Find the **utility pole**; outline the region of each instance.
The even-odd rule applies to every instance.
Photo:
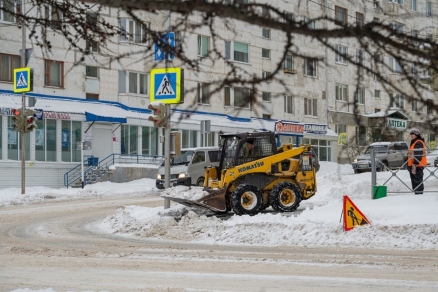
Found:
[[[171,129],[170,114],[170,104],[166,104],[166,112],[167,124],[166,124],[164,129],[165,133],[165,140],[164,138],[165,146],[164,156],[165,158],[165,187],[166,189],[170,187],[170,178],[171,174],[170,167],[170,141],[170,133]],[[169,9],[166,21],[166,28],[169,33],[171,30],[171,13]],[[170,208],[170,200],[166,198],[165,197],[164,203],[164,207],[165,209]],[[170,55],[170,51],[166,55],[165,63],[165,67],[168,68],[168,60]]]
[[[25,123],[24,119],[25,115],[25,105],[26,95],[24,91],[22,93],[22,111],[23,125],[23,129],[21,129],[21,145],[20,143],[21,149],[21,192],[23,196],[25,193],[25,148],[26,144],[25,133]],[[26,67],[26,29],[24,23],[24,18],[22,21],[22,39],[21,62],[21,66],[22,68]],[[23,12],[24,10],[24,6],[22,10]]]

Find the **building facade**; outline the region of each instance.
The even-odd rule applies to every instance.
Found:
[[[153,48],[152,40],[145,34],[146,28],[161,30],[169,25],[161,14],[138,12],[137,17],[145,22],[141,25],[116,8],[107,8],[98,12],[89,11],[90,19],[102,18],[128,33],[115,37],[107,45],[83,41],[79,45],[91,53],[83,61],[79,61],[81,54],[70,47],[57,30],[57,22],[47,29],[46,35],[52,46],[50,53],[26,40],[26,48],[33,48],[27,66],[33,68],[33,91],[27,94],[30,107],[38,110],[41,115],[37,130],[26,134],[26,143],[22,146],[19,133],[12,131],[12,110],[21,107],[21,94],[13,94],[13,69],[21,67],[19,51],[22,47],[21,29],[7,13],[0,13],[0,182],[1,187],[19,186],[20,176],[20,148],[26,148],[27,185],[44,185],[63,188],[63,174],[83,160],[76,144],[82,141],[91,141],[93,146],[86,154],[101,158],[116,153],[131,155],[163,155],[163,148],[159,137],[164,134],[149,121],[150,72],[152,68],[165,66],[155,61],[153,53],[135,54]],[[372,58],[366,57],[356,44],[347,39],[334,43],[337,52],[327,51],[315,40],[297,35],[295,41],[305,56],[297,57],[292,53],[288,54],[277,80],[261,83],[256,103],[251,104],[243,98],[249,88],[234,86],[212,94],[211,86],[226,76],[227,64],[213,53],[213,40],[209,28],[200,26],[195,32],[175,31],[175,45],[182,46],[187,58],[199,62],[202,73],[193,70],[177,59],[168,62],[171,67],[184,68],[185,103],[172,107],[171,128],[182,133],[182,147],[213,146],[219,143],[219,132],[237,132],[257,130],[275,131],[279,136],[279,143],[312,143],[321,161],[350,162],[341,150],[352,138],[362,147],[371,140],[408,140],[407,130],[412,124],[422,129],[421,116],[436,114],[430,109],[408,104],[400,94],[387,92],[374,76],[364,73],[358,84],[356,66],[349,63],[345,56],[355,56],[364,62],[375,62]],[[311,21],[326,14],[341,21],[354,22],[380,21],[395,24],[405,32],[415,31],[425,35],[425,39],[436,38],[437,19],[434,15],[434,9],[438,11],[437,1],[413,0],[397,0],[368,1],[352,4],[348,0],[329,1],[327,7],[317,1],[298,6],[295,0],[269,2],[297,19],[307,19],[310,28],[325,28],[325,22]],[[245,69],[248,75],[266,76],[273,72],[283,53],[284,35],[278,31],[233,21],[217,20],[213,26],[217,35],[214,46],[230,62]],[[401,82],[396,60],[382,54],[379,60],[392,66],[387,73],[392,82]],[[43,7],[40,12],[17,1],[12,1],[17,8],[54,17],[50,7]],[[201,133],[200,123],[206,120],[211,121],[211,133]],[[427,143],[434,148],[435,134],[426,132]],[[200,25],[203,20],[200,14],[194,14],[190,21]],[[127,56],[113,63],[114,54]],[[435,100],[437,95],[432,92],[423,97]],[[10,5],[10,1],[0,0],[0,5]],[[327,65],[318,61],[314,58],[327,59]],[[352,100],[357,100],[358,109],[351,105]],[[362,117],[358,123],[356,112]],[[393,111],[384,111],[392,105]],[[171,24],[176,21],[170,15]]]

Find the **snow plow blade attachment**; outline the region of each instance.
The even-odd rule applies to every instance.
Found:
[[[212,211],[218,213],[222,213],[227,211],[225,195],[225,190],[221,189],[219,190],[205,189],[203,190],[209,193],[205,196],[197,200],[192,200],[184,198],[175,197],[167,196],[162,196],[162,197],[181,204],[189,207]]]

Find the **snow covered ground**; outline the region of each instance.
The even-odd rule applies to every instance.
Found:
[[[122,236],[145,237],[159,240],[161,239],[216,244],[326,246],[350,246],[368,248],[399,249],[438,249],[438,179],[434,177],[428,178],[425,183],[426,194],[418,196],[411,194],[405,185],[410,185],[409,174],[404,170],[398,173],[399,178],[393,177],[386,183],[388,190],[387,197],[375,200],[371,199],[371,173],[354,174],[350,165],[341,165],[330,162],[321,162],[321,169],[317,174],[318,191],[314,197],[302,202],[299,208],[302,212],[298,214],[273,214],[269,212],[253,216],[233,216],[226,220],[211,216],[199,215],[176,203],[172,203],[171,208],[166,210],[162,207],[150,208],[138,206],[123,206],[110,216],[90,227],[106,233],[110,233]],[[83,189],[53,189],[41,187],[26,187],[26,195],[21,195],[21,188],[0,189],[0,206],[6,207],[10,205],[39,203],[48,200],[72,200],[93,197],[106,197],[141,196],[149,192],[158,193],[153,179],[142,179],[135,181],[121,184],[106,182],[87,186]],[[347,195],[369,220],[371,224],[358,227],[345,233],[341,217],[344,195]],[[195,189],[190,190],[183,187],[178,187],[171,190],[176,195],[182,196],[196,193]],[[378,173],[377,183],[382,184],[391,176],[391,172]],[[172,215],[181,213],[185,215],[177,221]],[[425,178],[430,173],[425,170]]]

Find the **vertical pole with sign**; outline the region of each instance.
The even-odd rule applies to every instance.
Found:
[[[22,129],[21,134],[21,191],[24,196],[25,192],[25,144],[26,146],[25,139],[25,131],[26,130]],[[21,66],[23,69],[26,65],[26,29],[24,23],[22,25],[22,41],[21,62]],[[22,112],[24,116],[25,110],[25,97],[26,99],[25,91],[23,91],[22,94]],[[28,82],[30,82],[30,76],[28,76]],[[23,10],[24,12],[24,8],[23,6]],[[24,120],[23,123],[24,125]]]

